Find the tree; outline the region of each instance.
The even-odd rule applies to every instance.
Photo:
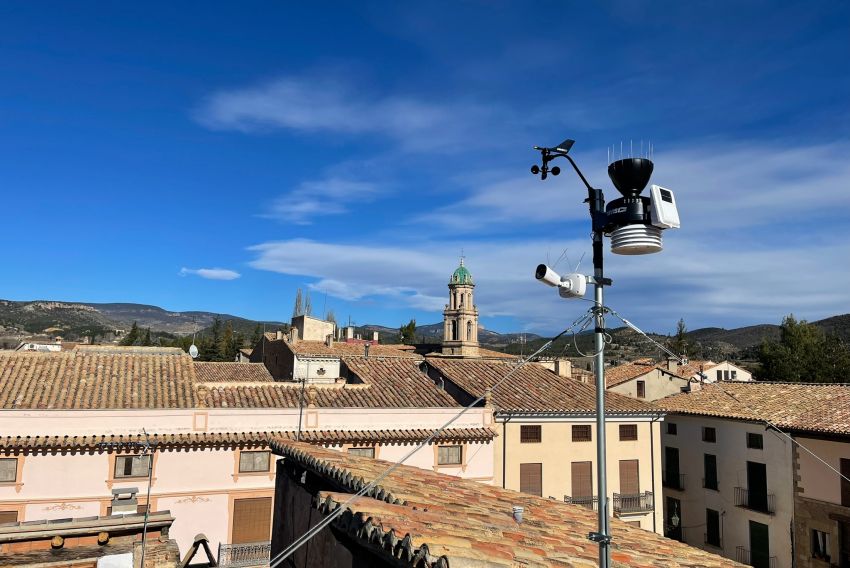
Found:
[[[780,329],[780,341],[764,341],[759,350],[758,357],[761,367],[757,374],[758,379],[763,380],[801,382],[840,382],[844,380],[843,375],[850,366],[850,348],[834,336],[825,334],[821,329],[802,320],[797,321],[792,314],[783,319]]]
[[[311,297],[309,291],[308,291],[306,295],[305,305],[304,308],[303,315],[311,316],[312,314],[312,304]]]
[[[297,317],[303,315],[302,291],[299,287],[297,290],[295,302],[292,317]]]
[[[252,348],[256,346],[261,342],[263,333],[263,329],[262,324],[258,323],[255,328],[251,338],[251,346]]]
[[[330,309],[327,313],[326,317],[326,321],[336,324],[337,322],[335,315],[335,313],[331,310]]]
[[[401,343],[406,344],[415,344],[415,335],[416,323],[415,319],[411,319],[408,323],[400,327],[399,331],[400,333],[400,339]]]
[[[150,327],[146,328],[145,334],[142,336],[141,343],[142,346],[152,346],[153,344],[151,336],[151,332]]]
[[[672,339],[668,339],[668,344],[671,350],[678,355],[682,356],[691,357],[695,356],[699,350],[696,345],[691,342],[687,337],[687,330],[683,317],[677,323],[676,332]]]
[[[120,341],[120,345],[127,346],[131,346],[135,344],[139,338],[139,329],[136,321],[134,321],[128,334]]]

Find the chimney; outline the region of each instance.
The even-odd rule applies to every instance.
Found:
[[[523,518],[524,506],[513,506],[512,511],[514,520],[519,524],[523,523]]]
[[[112,489],[113,498],[111,504],[112,510],[112,514],[120,514],[137,513],[138,509],[138,502],[136,496],[138,489],[137,487],[126,487],[122,488],[116,488]]]
[[[278,329],[275,336],[277,340],[282,340],[283,338],[283,331],[279,329]]]
[[[678,368],[678,360],[672,357],[668,357],[667,362],[667,368],[670,372],[675,373],[677,372]]]
[[[334,341],[333,334],[328,334],[326,337],[326,342],[325,342],[328,347],[332,347]]]
[[[354,339],[354,329],[356,329],[352,326],[347,326],[345,329],[345,338],[346,340],[350,339]]]
[[[567,359],[556,359],[554,363],[555,365],[555,373],[559,376],[568,378],[572,378],[571,365],[571,361]]]
[[[369,357],[370,345],[368,342],[364,344],[364,357],[367,358]]]
[[[372,341],[376,343],[379,341],[379,332],[377,331],[373,331],[372,337]]]

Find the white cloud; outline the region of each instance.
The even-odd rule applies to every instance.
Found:
[[[205,268],[193,269],[182,267],[179,273],[180,276],[195,275],[205,279],[216,280],[222,280],[226,281],[233,280],[240,278],[241,274],[232,270],[220,268]]]
[[[842,312],[850,302],[850,271],[845,270],[846,258],[850,258],[850,244],[790,246],[777,246],[774,250],[755,252],[741,248],[734,250],[715,247],[711,241],[678,238],[670,235],[663,253],[641,257],[620,257],[606,252],[606,271],[614,280],[614,286],[606,290],[606,301],[628,318],[647,330],[672,331],[678,319],[684,316],[689,326],[706,325],[734,326],[748,323],[777,322],[789,311],[811,320]],[[550,332],[572,320],[589,305],[584,302],[560,300],[555,292],[536,283],[531,275],[537,263],[544,261],[549,244],[543,241],[425,242],[407,246],[381,247],[293,240],[260,244],[250,249],[257,255],[251,264],[254,268],[316,279],[313,287],[345,300],[379,299],[393,306],[404,305],[432,312],[436,322],[447,297],[446,285],[457,260],[447,252],[465,246],[469,267],[476,281],[476,301],[483,316],[514,316],[527,331]],[[590,246],[587,240],[560,243],[560,247],[569,246],[570,256],[577,257]],[[583,270],[591,271],[586,259]]]
[[[334,215],[347,213],[349,204],[357,202],[372,201],[380,192],[378,184],[348,180],[337,177],[329,177],[322,180],[302,182],[292,191],[275,199],[269,208],[262,216],[276,219],[297,224],[310,224],[315,217],[325,215]]]

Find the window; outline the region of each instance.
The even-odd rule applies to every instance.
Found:
[[[13,523],[17,522],[17,518],[18,512],[16,511],[0,511],[0,525],[7,523]]]
[[[352,447],[347,450],[348,453],[352,455],[368,457],[369,458],[375,458],[375,447]]]
[[[134,456],[120,456],[116,457],[115,466],[115,478],[146,477],[149,475],[150,461],[150,455],[136,455]]]
[[[726,370],[724,372],[724,378],[725,380],[729,380],[729,372],[730,371]]]
[[[625,425],[619,425],[619,437],[620,441],[636,441],[638,438],[638,432],[636,424],[629,424]]]
[[[541,431],[542,427],[539,425],[521,425],[521,436],[520,443],[540,443],[542,434]]]
[[[716,373],[716,380],[718,381],[722,381],[723,377],[722,370],[717,370]]]
[[[702,440],[705,442],[716,443],[716,429],[712,427],[702,427]]]
[[[147,510],[147,505],[145,504],[138,504],[137,507],[137,514],[144,514]],[[113,510],[112,506],[108,506],[106,511],[106,515],[109,516],[113,514],[112,511]]]
[[[639,472],[639,460],[619,460],[620,487],[620,493],[624,495],[636,495],[640,493]]]
[[[272,511],[272,497],[255,498],[235,499],[233,503],[233,517],[231,543],[235,544],[256,543],[270,540]]]
[[[542,463],[520,463],[520,492],[542,496]]]
[[[571,462],[571,496],[574,498],[587,498],[592,497],[593,493],[592,468],[592,462],[588,461],[582,462]]]
[[[239,466],[239,473],[264,472],[268,472],[270,469],[270,451],[243,451],[240,453]]]
[[[754,433],[747,433],[746,439],[747,441],[747,448],[754,449],[763,449],[763,435]]]
[[[636,381],[637,389],[637,398],[644,398],[646,397],[645,386],[645,381],[641,380]]]
[[[438,465],[458,465],[462,463],[462,446],[458,445],[453,445],[449,446],[438,446]]]
[[[719,547],[721,546],[720,526],[720,516],[718,510],[706,509],[706,526],[705,543],[712,546]]]
[[[18,461],[17,458],[0,458],[0,482],[15,482],[17,478],[17,465]]]
[[[668,435],[677,435],[677,424],[675,423],[667,422],[666,425],[667,430],[666,430]]]
[[[732,370],[731,373],[731,380],[735,381],[736,380],[736,376],[737,374],[735,370]]]
[[[592,441],[591,430],[591,425],[572,425],[572,442],[588,442]]]
[[[717,467],[716,456],[711,454],[704,454],[704,472],[703,487],[709,489],[717,491],[718,489],[718,484]]]
[[[830,561],[829,548],[829,534],[825,532],[812,529],[811,552],[812,558],[822,560],[828,562]]]

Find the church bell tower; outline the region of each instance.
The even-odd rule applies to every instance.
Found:
[[[449,292],[449,302],[444,309],[444,338],[442,344],[442,355],[468,357],[478,357],[478,310],[474,303],[473,296],[474,283],[470,273],[464,265],[464,260],[461,256],[459,267],[453,273],[448,284]]]

